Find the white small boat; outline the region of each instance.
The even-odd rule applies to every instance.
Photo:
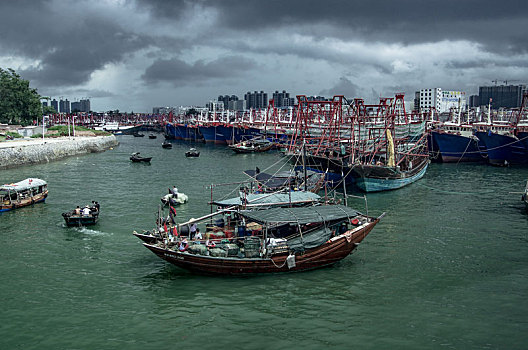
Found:
[[[175,205],[177,205],[187,203],[188,199],[188,196],[183,193],[178,193],[176,197],[172,194],[168,194],[162,197],[161,201],[164,205],[168,205],[169,203],[174,206]]]

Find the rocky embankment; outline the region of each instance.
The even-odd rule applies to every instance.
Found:
[[[89,153],[101,152],[119,144],[114,134],[109,136],[83,137],[67,138],[69,137],[40,140],[23,140],[0,142],[0,169],[4,169],[27,164],[32,164],[52,161],[70,156]]]

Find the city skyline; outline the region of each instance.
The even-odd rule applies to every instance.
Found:
[[[445,90],[465,91],[467,96],[478,94],[479,86],[528,83],[528,39],[523,35],[524,25],[528,20],[528,6],[525,2],[505,1],[499,5],[490,1],[378,1],[366,3],[362,1],[287,1],[283,2],[241,1],[176,1],[164,2],[115,0],[97,1],[36,0],[0,3],[0,67],[14,69],[44,96],[88,96],[94,111],[112,110],[146,112],[157,106],[203,105],[223,94],[242,96],[248,91],[287,91],[291,94],[358,97],[374,103],[379,96],[388,97],[404,91],[406,101],[414,100],[414,92],[424,88],[440,87]]]

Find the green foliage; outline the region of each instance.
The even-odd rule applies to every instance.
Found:
[[[58,133],[53,135],[60,136],[68,136],[68,126],[66,125],[56,125],[49,128],[47,129],[50,131],[58,131]],[[81,126],[75,126],[75,131],[87,131],[91,132],[96,135],[101,136],[105,136],[110,135],[110,133],[103,131],[95,130]],[[73,128],[74,127],[70,126],[70,136],[73,135]]]
[[[5,70],[0,67],[0,122],[11,124],[18,124],[27,125],[31,124],[34,119],[39,118],[42,114],[42,106],[40,102],[41,96],[38,94],[36,89],[30,88],[29,81],[23,79],[12,69]]]
[[[42,107],[43,109],[42,114],[44,115],[48,115],[57,113],[57,112],[54,107],[50,106],[44,106]]]
[[[14,132],[8,131],[7,133],[6,131],[6,136],[8,135],[13,137],[14,138],[22,138],[23,136],[16,132]]]

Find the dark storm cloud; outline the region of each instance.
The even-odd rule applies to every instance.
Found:
[[[47,86],[76,85],[89,81],[91,73],[109,63],[120,62],[129,54],[149,45],[152,41],[147,37],[130,32],[123,28],[117,23],[101,17],[89,16],[65,20],[45,1],[36,4],[38,11],[33,7],[33,1],[28,4],[13,1],[0,3],[0,31],[3,35],[0,44],[0,48],[13,52],[24,57],[35,59],[40,63],[35,66],[19,72],[23,77]],[[87,4],[79,2],[79,7]]]
[[[150,66],[146,70],[142,77],[147,83],[154,84],[160,82],[168,82],[180,84],[185,83],[190,84],[216,78],[228,78],[241,75],[257,66],[253,60],[237,56],[225,56],[209,62],[199,60],[192,64],[189,64],[177,58],[169,59],[161,59],[156,61]]]
[[[355,84],[345,77],[341,77],[335,86],[329,89],[322,90],[320,93],[321,95],[326,96],[343,95],[348,98],[352,98],[357,96],[359,89],[358,85]]]
[[[467,40],[480,43],[490,50],[507,50],[515,52],[527,52],[528,48],[525,30],[528,19],[528,2],[523,0],[508,0],[499,2],[490,0],[398,0],[371,1],[357,0],[348,1],[336,0],[321,1],[317,0],[273,0],[269,1],[255,0],[238,1],[234,0],[203,0],[193,2],[179,1],[174,4],[169,1],[140,1],[149,3],[149,9],[158,16],[172,16],[181,13],[182,9],[194,6],[212,9],[218,13],[217,26],[239,31],[259,32],[263,30],[289,29],[291,33],[300,33],[322,38],[333,37],[351,40],[367,40],[408,44],[448,40]]]

